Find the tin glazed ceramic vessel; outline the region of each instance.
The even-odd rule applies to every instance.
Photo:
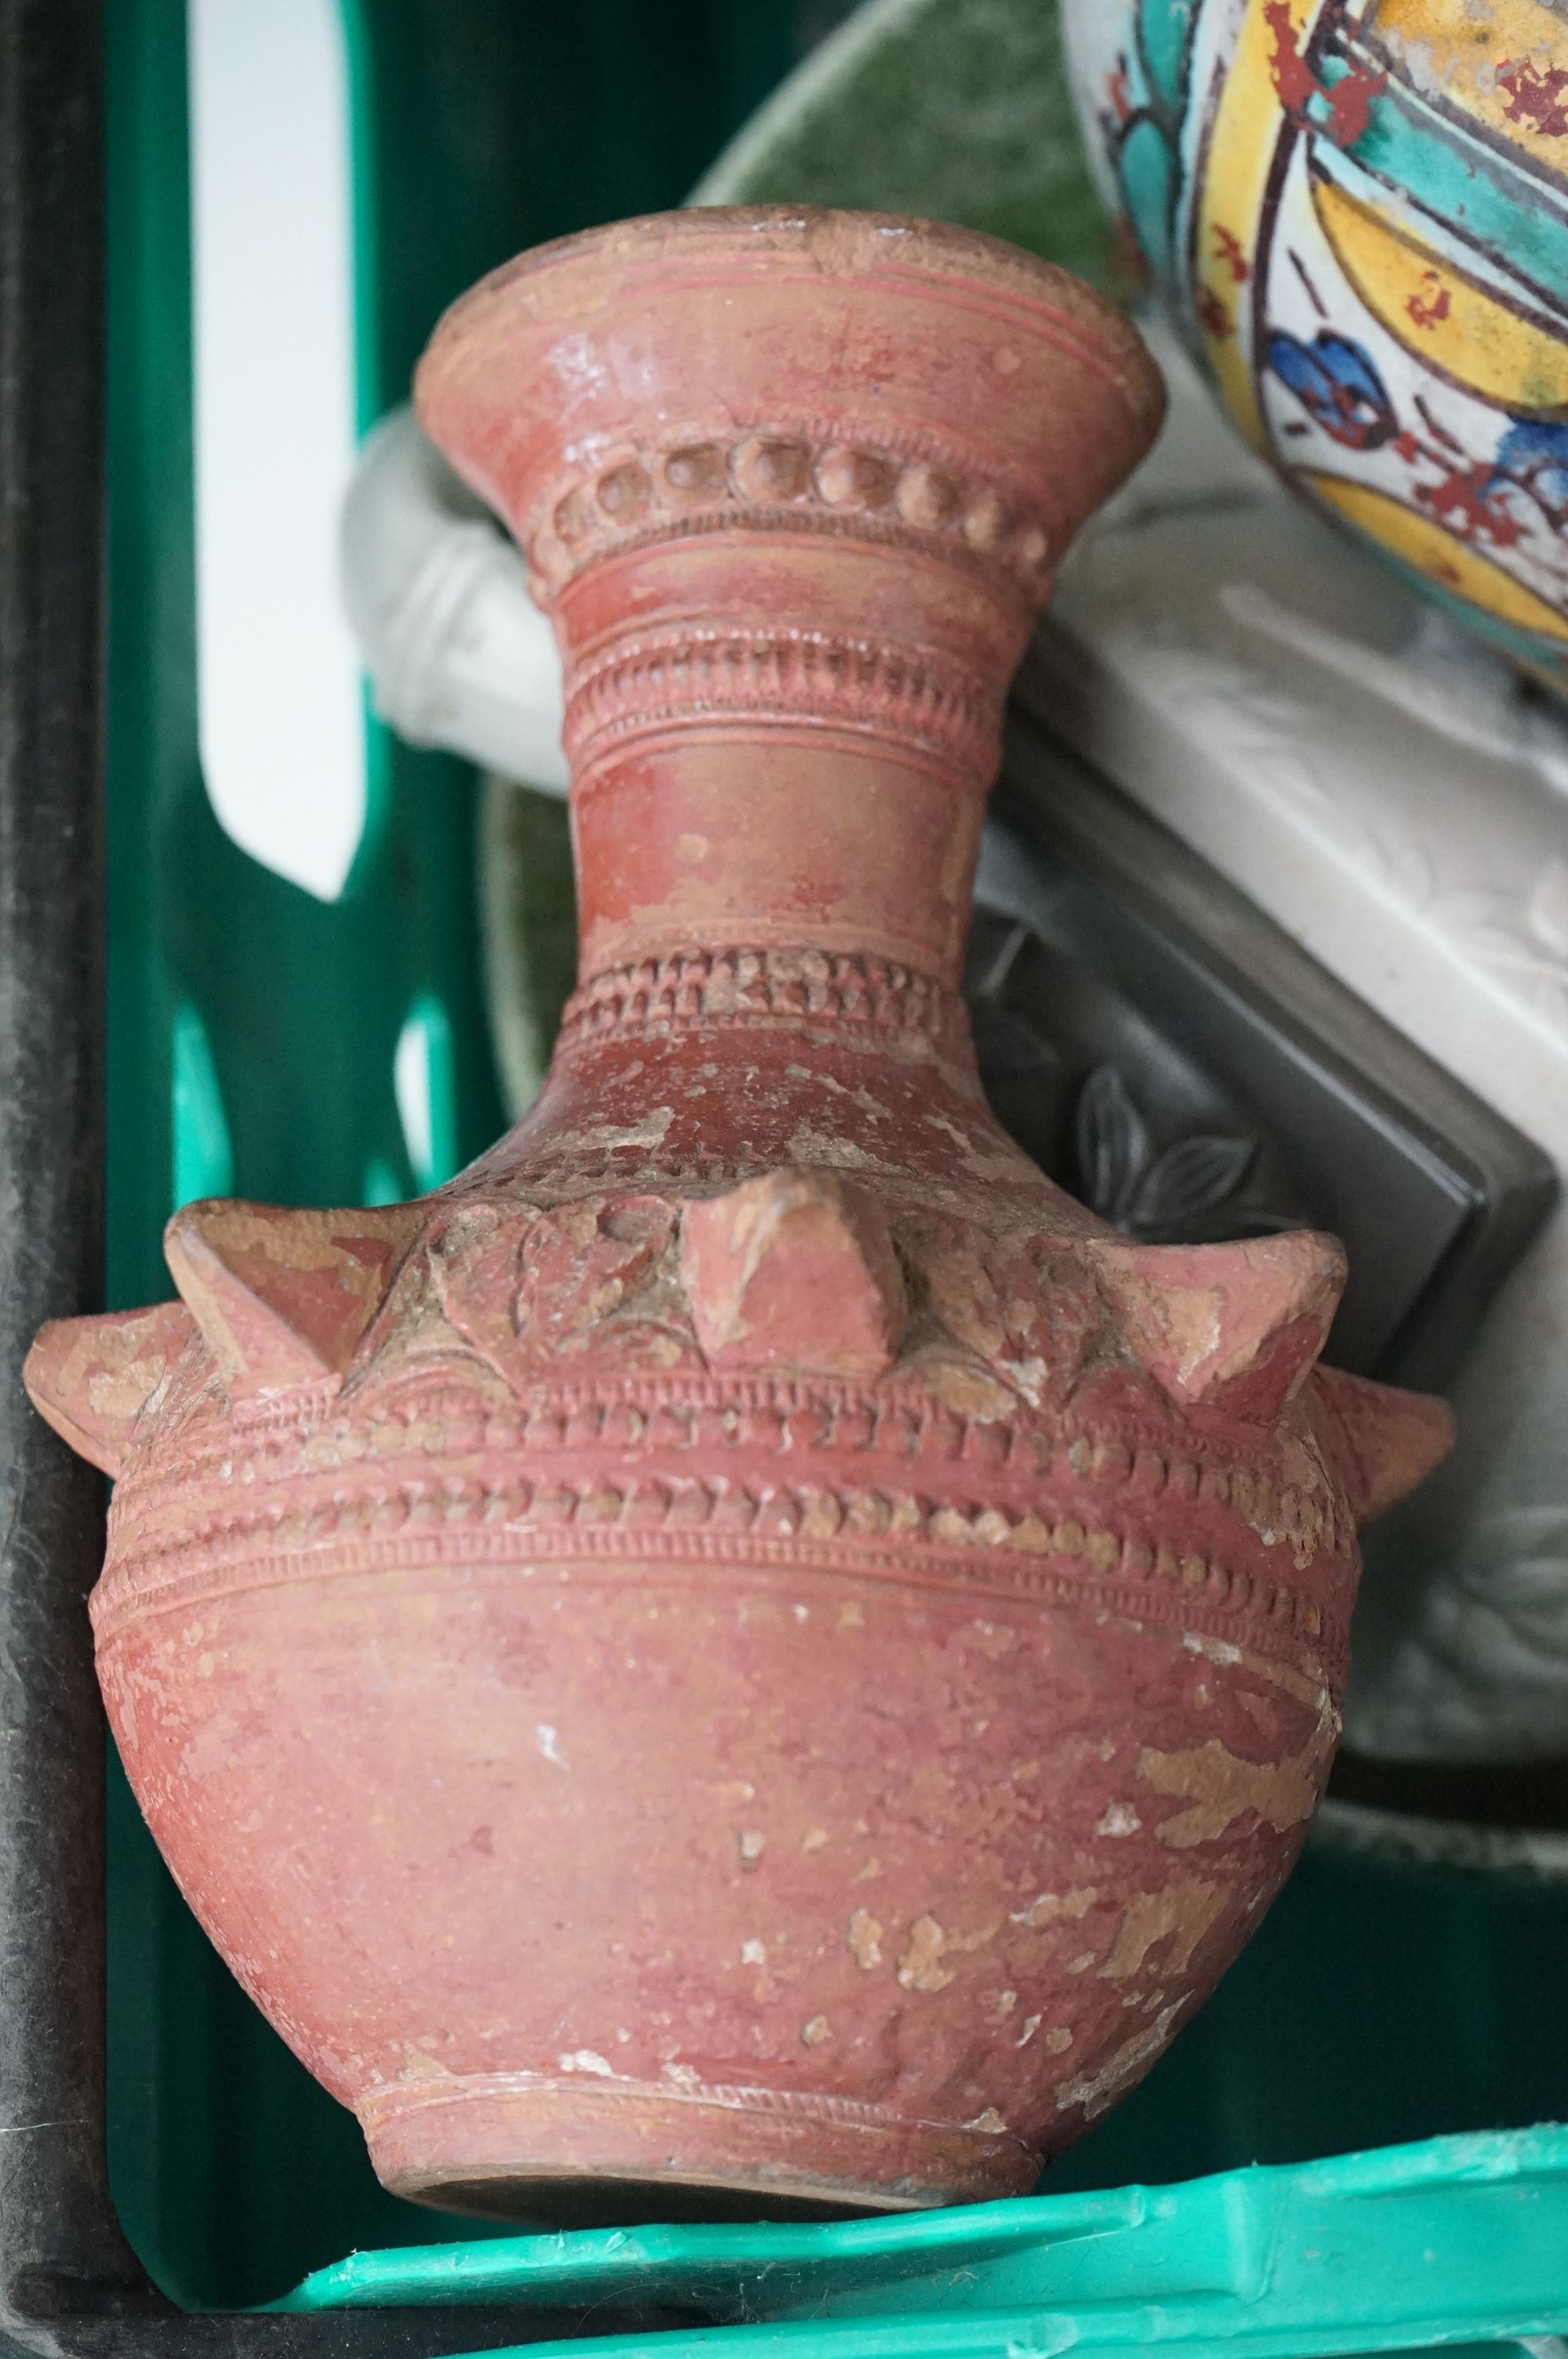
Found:
[[[1146,2071],[1243,1942],[1291,1866],[1333,1756],[1360,1517],[1409,1487],[1446,1442],[1441,1408],[1314,1368],[1343,1275],[1334,1241],[1308,1234],[1184,1250],[1129,1245],[1046,1182],[986,1110],[956,984],[1006,683],[1072,531],[1147,446],[1162,397],[1136,336],[1072,279],[985,239],[895,219],[772,211],[697,212],[599,231],[522,258],[455,307],[417,380],[428,430],[518,535],[566,652],[583,976],[542,1098],[511,1136],[431,1199],[371,1212],[189,1205],[167,1237],[178,1303],[46,1329],[27,1371],[43,1413],[116,1477],[108,1563],[92,1603],[107,1708],[140,1802],[190,1903],[256,2003],[364,2127],[377,2172],[402,2194],[496,2214],[608,2217],[910,2206],[1011,2194]]]
[[[1546,0],[1068,0],[1064,18],[1081,123],[1108,193],[1126,218],[1169,308],[1237,424],[1314,504],[1358,530],[1429,596],[1563,690],[1568,671],[1568,32]]]

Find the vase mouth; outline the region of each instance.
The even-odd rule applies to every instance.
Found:
[[[492,269],[449,305],[437,323],[416,372],[416,393],[420,404],[437,386],[454,342],[511,310],[541,322],[573,316],[583,276],[599,280],[606,271],[643,275],[652,264],[676,277],[713,258],[753,262],[760,270],[803,261],[826,280],[853,278],[891,266],[941,280],[983,284],[997,296],[1055,309],[1124,378],[1123,393],[1130,411],[1152,434],[1162,419],[1166,398],[1162,376],[1136,329],[1114,305],[1067,270],[989,233],[912,215],[812,205],[762,203],[743,206],[697,206],[628,218],[571,233],[525,251]]]
[[[979,232],[897,215],[776,205],[687,209],[583,231],[515,257],[460,299],[439,321],[415,378],[418,415],[457,471],[513,527],[545,595],[604,547],[664,527],[796,522],[814,506],[837,531],[883,519],[984,561],[1011,534],[1025,552],[1008,586],[1038,603],[1076,527],[1143,455],[1164,413],[1163,380],[1131,322],[1067,272]]]

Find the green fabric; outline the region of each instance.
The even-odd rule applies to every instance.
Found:
[[[1069,97],[1056,8],[1050,0],[868,0],[778,90],[706,174],[692,196],[697,203],[811,202],[902,212],[963,224],[1006,238],[1102,286],[1113,277],[1113,234],[1086,166]]]

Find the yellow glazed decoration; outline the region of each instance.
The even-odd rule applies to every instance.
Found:
[[[1097,170],[1129,223],[1171,310],[1242,431],[1308,495],[1365,534],[1444,603],[1561,685],[1568,679],[1568,19],[1535,0],[1065,0],[1075,92]]]

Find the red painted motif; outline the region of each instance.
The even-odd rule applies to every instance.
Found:
[[[1350,67],[1331,84],[1323,82],[1300,48],[1289,0],[1266,0],[1263,14],[1271,34],[1271,73],[1281,107],[1300,127],[1319,127],[1335,145],[1350,148],[1362,137],[1368,127],[1372,104],[1387,89],[1388,74],[1357,65]]]
[[[1195,309],[1201,325],[1207,335],[1217,341],[1224,341],[1235,332],[1235,322],[1225,302],[1210,286],[1199,284],[1195,294]]]
[[[690,212],[572,238],[496,273],[441,323],[417,381],[428,429],[522,540],[566,653],[583,975],[541,1100],[510,1136],[431,1199],[368,1212],[189,1205],[167,1239],[179,1303],[45,1329],[27,1367],[39,1408],[115,1480],[108,1561],[92,1602],[103,1690],[130,1778],[183,1890],[243,1983],[312,2071],[357,2114],[389,2187],[480,2212],[605,2217],[905,2206],[1012,2193],[1146,2071],[1251,1931],[1292,1864],[1334,1754],[1359,1519],[1406,1491],[1445,1446],[1443,1411],[1316,1366],[1344,1272],[1338,1246],[1312,1234],[1164,1250],[1125,1243],[1042,1178],[985,1107],[957,984],[1006,682],[1073,530],[1147,447],[1162,391],[1135,334],[1072,279],[983,238],[896,220],[783,211]]]
[[[1214,224],[1213,234],[1217,259],[1226,266],[1233,282],[1238,285],[1246,284],[1249,276],[1249,266],[1239,241],[1232,231],[1222,224]]]
[[[1499,61],[1496,71],[1498,83],[1508,94],[1504,111],[1509,119],[1530,126],[1538,136],[1559,138],[1568,135],[1568,66],[1550,65],[1544,71],[1529,59]]]
[[[1407,299],[1406,310],[1413,324],[1420,329],[1428,330],[1448,319],[1451,309],[1451,293],[1435,270],[1428,269],[1422,272],[1423,280],[1436,288],[1436,294],[1428,298],[1415,291]]]
[[[1507,549],[1519,543],[1523,527],[1502,503],[1502,486],[1493,468],[1484,462],[1473,462],[1464,467],[1452,469],[1434,485],[1417,484],[1416,498],[1432,510],[1435,517],[1468,541],[1481,535],[1495,547]]]
[[[1328,139],[1342,148],[1352,148],[1363,136],[1369,126],[1373,104],[1388,87],[1388,74],[1356,65],[1344,73],[1327,92],[1327,112],[1324,125]]]
[[[1312,100],[1321,94],[1319,82],[1300,50],[1289,0],[1266,0],[1263,15],[1271,35],[1271,74],[1281,105],[1294,117],[1303,119]]]

